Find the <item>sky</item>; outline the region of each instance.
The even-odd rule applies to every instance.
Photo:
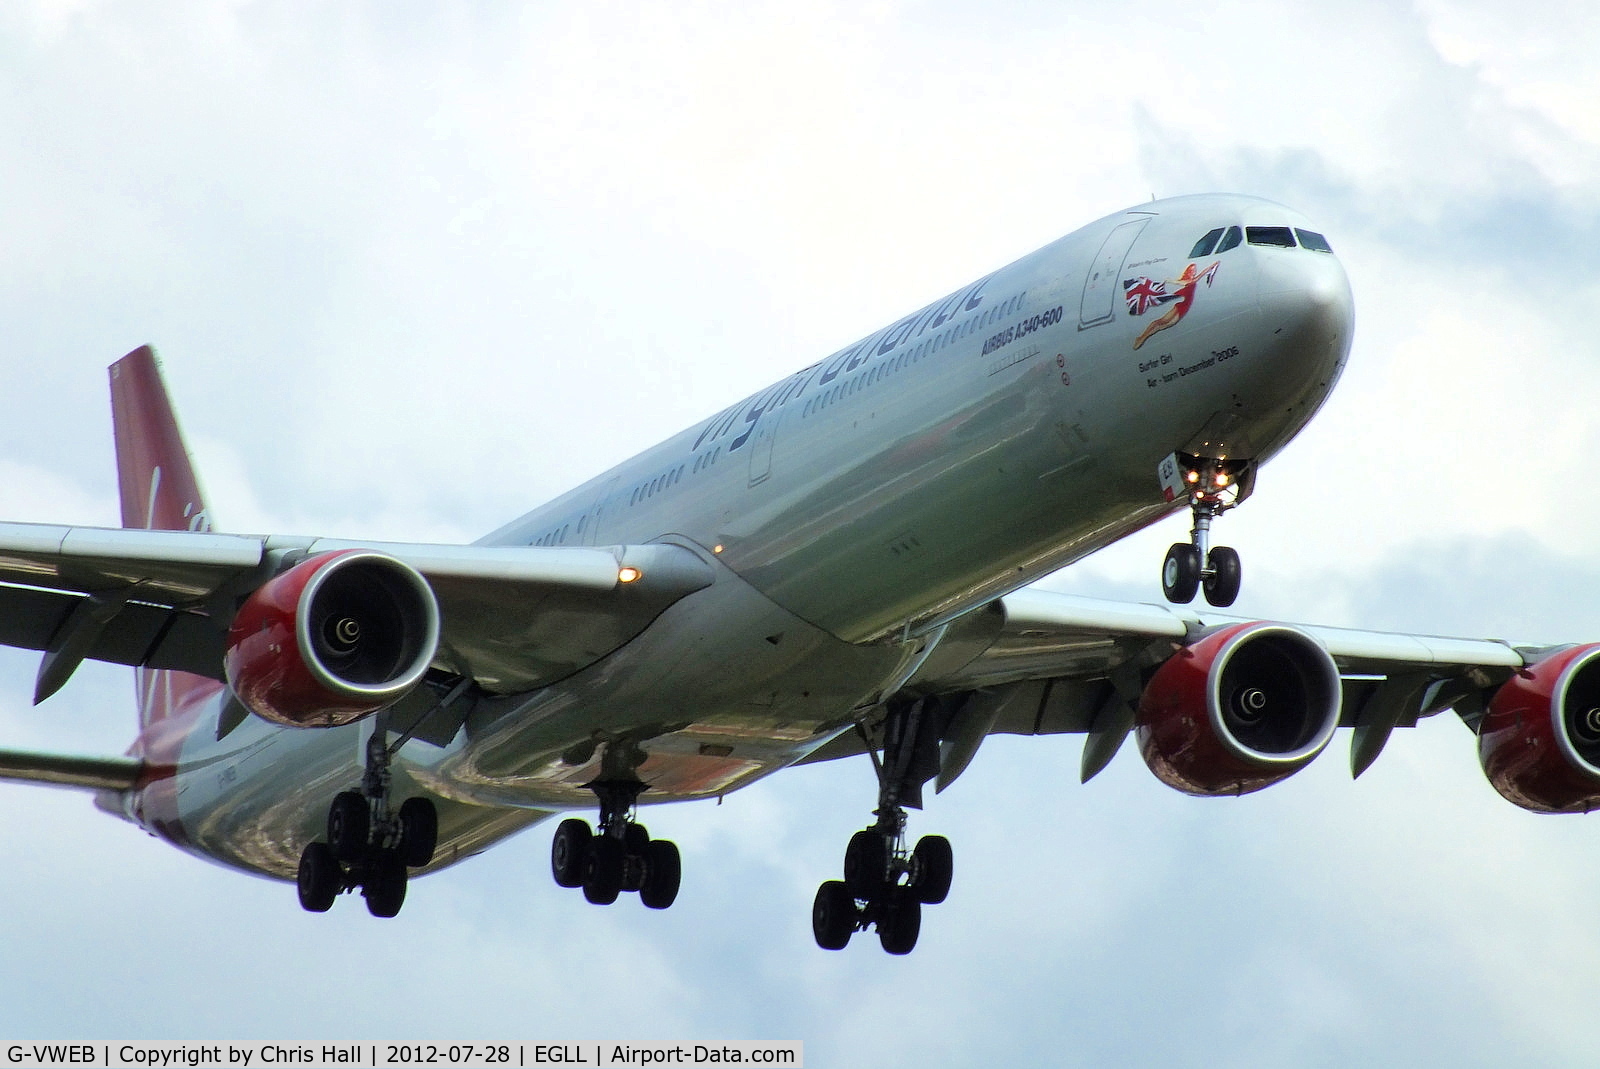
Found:
[[[1345,379],[1316,421],[1261,474],[1254,499],[1218,525],[1245,560],[1242,615],[1539,642],[1600,640],[1600,496],[1589,490],[1600,445],[1600,295],[1591,252],[1600,237],[1600,12],[1584,2],[1174,4],[877,2],[496,3],[23,0],[0,8],[0,517],[116,525],[105,365],[144,342],[157,347],[221,530],[465,542],[809,362],[1087,222],[1154,197],[1225,189],[1280,200],[1313,218],[1347,265],[1357,302],[1357,337]],[[911,827],[954,840],[956,883],[907,959],[887,957],[869,935],[839,954],[813,946],[808,904],[875,800],[862,761],[793,770],[713,804],[647,810],[651,832],[681,844],[686,877],[672,910],[591,906],[549,880],[547,825],[415,885],[399,918],[378,922],[351,898],[323,917],[303,914],[290,887],[206,865],[103,815],[77,792],[0,787],[13,818],[0,835],[0,1038],[278,1040],[802,1039],[811,1066],[1416,1066],[1592,1066],[1600,1055],[1589,993],[1600,984],[1600,825],[1516,810],[1482,780],[1472,735],[1446,715],[1397,735],[1371,771],[1350,782],[1346,732],[1303,774],[1243,800],[1193,800],[1162,787],[1129,749],[1089,785],[1078,784],[1079,739],[996,738]],[[131,672],[88,665],[58,697],[30,707],[35,655],[0,650],[0,746],[115,754],[132,738]],[[1160,555],[1187,528],[1177,517],[1044,581],[1058,590],[1157,601]]]

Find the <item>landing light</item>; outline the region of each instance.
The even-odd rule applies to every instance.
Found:
[[[1228,475],[1224,473],[1218,473],[1215,480],[1217,487],[1225,487],[1228,485],[1229,479]]]
[[[626,584],[632,583],[642,578],[642,573],[638,568],[631,566],[625,566],[619,569],[617,578],[619,583]]]
[[[1188,482],[1193,483],[1197,482],[1200,478],[1198,471],[1191,470],[1186,473],[1186,478]]]

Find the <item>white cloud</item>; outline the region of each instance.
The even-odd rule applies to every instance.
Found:
[[[1358,344],[1341,391],[1220,532],[1246,554],[1246,611],[1336,622],[1560,640],[1594,635],[1590,399],[1598,392],[1589,242],[1597,187],[1593,18],[1580,4],[1546,16],[1507,4],[1217,5],[1161,13],[1094,5],[487,5],[448,12],[270,2],[141,6],[40,2],[0,14],[0,197],[6,383],[0,397],[0,510],[7,518],[109,523],[115,514],[103,366],[142,341],[157,344],[217,511],[232,526],[410,538],[469,538],[924,301],[1126,202],[1221,185],[1290,202],[1319,219],[1350,268],[1358,297]],[[10,965],[1,1003],[36,1035],[546,1034],[797,1037],[828,1064],[1168,1064],[1204,1056],[1240,1064],[1570,1064],[1592,1061],[1589,822],[1534,818],[1506,805],[1481,781],[1468,733],[1443,718],[1402,736],[1358,784],[1339,752],[1261,796],[1213,805],[1166,792],[1127,751],[1094,783],[1076,786],[1077,741],[996,739],[912,827],[953,836],[959,875],[949,903],[929,910],[921,947],[905,962],[862,946],[831,956],[809,945],[808,901],[870,809],[871,779],[860,763],[793,771],[726,801],[647,815],[686,852],[685,896],[671,912],[593,908],[548,882],[542,829],[418,885],[401,918],[384,925],[347,899],[325,918],[302,916],[289,889],[200,864],[96,813],[81,796],[14,788],[3,937]],[[0,653],[0,721],[6,744],[114,753],[133,731],[126,672],[90,666],[47,706],[30,710],[33,655]],[[1058,583],[1149,597],[1173,521],[1071,569]]]

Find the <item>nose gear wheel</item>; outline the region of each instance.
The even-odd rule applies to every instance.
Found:
[[[1211,526],[1216,517],[1241,503],[1253,487],[1253,465],[1248,461],[1231,461],[1178,454],[1168,460],[1178,474],[1174,480],[1165,478],[1168,466],[1163,464],[1164,486],[1170,493],[1186,493],[1193,518],[1190,542],[1172,544],[1162,565],[1162,588],[1169,603],[1188,604],[1202,590],[1208,603],[1219,608],[1232,605],[1241,590],[1242,570],[1238,553],[1228,546],[1210,547]]]

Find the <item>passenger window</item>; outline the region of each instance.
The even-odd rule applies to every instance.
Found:
[[[1298,236],[1301,247],[1312,251],[1324,253],[1333,253],[1331,247],[1323,235],[1319,233],[1296,228],[1294,233]]]
[[[1246,227],[1247,241],[1253,245],[1289,248],[1295,247],[1295,239],[1289,227]]]
[[[1241,228],[1237,226],[1230,226],[1222,238],[1215,251],[1219,254],[1230,250],[1240,245],[1243,239]]]
[[[1197,242],[1189,254],[1189,258],[1193,259],[1211,255],[1224,232],[1224,228],[1219,227],[1208,232]]]

